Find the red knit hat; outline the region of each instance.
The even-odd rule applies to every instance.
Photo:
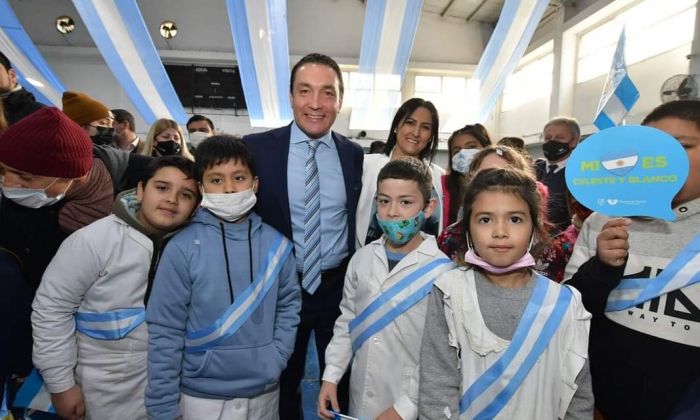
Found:
[[[92,165],[92,142],[85,131],[56,107],[44,107],[30,114],[9,127],[0,137],[0,162],[15,169],[36,175],[66,178],[77,178],[87,174]]]

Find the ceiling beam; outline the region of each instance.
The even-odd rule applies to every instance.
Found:
[[[488,0],[482,0],[480,4],[472,11],[466,19],[467,22],[470,22],[471,18],[481,9]]]
[[[440,14],[441,18],[442,16],[443,18],[449,9],[453,4],[455,0],[450,0],[446,6],[445,7]]]

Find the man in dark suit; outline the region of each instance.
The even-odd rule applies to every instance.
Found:
[[[569,156],[580,140],[580,128],[576,119],[565,117],[557,117],[548,122],[545,126],[543,132],[543,154],[547,160],[538,160],[535,165],[537,180],[545,184],[549,191],[547,219],[553,226],[552,233],[556,234],[567,228],[571,222],[571,217],[566,198],[568,191],[565,179],[565,167]]]
[[[244,137],[254,156],[257,174],[260,179],[256,210],[264,221],[278,230],[293,241],[300,281],[303,289],[301,318],[294,351],[280,380],[280,419],[301,419],[300,383],[303,376],[308,340],[313,330],[319,358],[320,371],[323,372],[325,350],[333,334],[333,326],[340,313],[339,304],[341,300],[346,266],[354,251],[355,217],[361,186],[363,155],[362,148],[330,130],[342,106],[343,82],[339,66],[332,58],[316,53],[303,57],[291,71],[290,92],[294,121],[288,126]],[[339,386],[339,399],[347,401],[347,384]]]

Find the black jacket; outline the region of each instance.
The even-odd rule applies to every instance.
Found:
[[[41,108],[47,106],[36,101],[34,95],[23,88],[10,93],[2,99],[5,110],[5,115],[9,126],[13,124],[22,118]]]

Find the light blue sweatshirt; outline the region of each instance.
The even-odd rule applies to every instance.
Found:
[[[301,294],[293,254],[279,262],[282,266],[276,281],[259,307],[237,332],[204,352],[189,353],[184,350],[185,332],[201,330],[213,324],[232,305],[231,294],[234,300],[248,288],[259,271],[266,268],[261,266],[273,243],[282,235],[261,221],[260,217],[252,213],[241,223],[230,223],[220,219],[207,210],[199,208],[192,223],[170,240],[159,263],[146,313],[149,335],[148,368],[148,384],[146,392],[146,406],[150,418],[172,420],[180,415],[179,404],[180,392],[197,397],[216,399],[251,398],[277,388],[280,375],[293,351],[301,304]],[[250,270],[252,256],[252,277]]]

